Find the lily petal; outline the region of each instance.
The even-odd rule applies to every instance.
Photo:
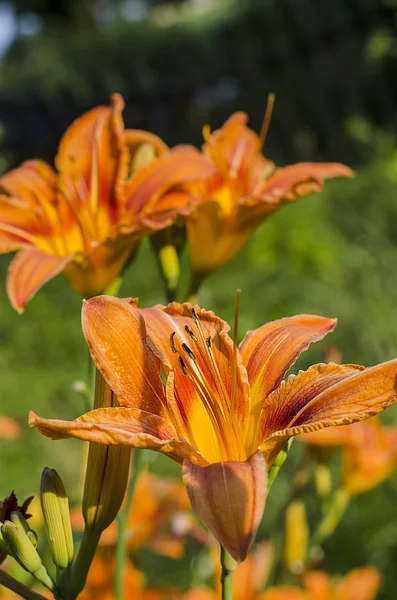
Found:
[[[237,561],[242,562],[247,554],[255,536],[263,514],[266,496],[266,466],[262,455],[257,452],[249,458],[246,462],[234,461],[215,463],[205,467],[194,465],[186,460],[183,464],[183,478],[192,506],[201,520],[212,532],[221,544],[231,555]]]
[[[288,317],[268,323],[259,328],[247,333],[240,345],[240,352],[243,362],[246,367],[251,388],[251,404],[250,425],[246,438],[252,438],[254,429],[256,428],[265,398],[278,386],[288,370],[295,362],[301,353],[306,350],[311,343],[321,340],[325,335],[333,330],[336,325],[336,320],[312,315],[301,315],[293,317]]]
[[[128,407],[141,409],[163,417],[167,413],[164,387],[160,375],[160,361],[149,346],[147,340],[145,323],[138,310],[123,300],[107,296],[98,296],[84,302],[82,313],[82,328],[93,359],[109,385],[116,394],[121,405]]]
[[[366,369],[357,371],[346,377],[342,370],[338,373],[337,367],[357,369],[348,365],[316,365],[307,371],[299,373],[296,377],[292,376],[268,398],[261,416],[260,431],[266,436],[261,448],[270,465],[286,440],[292,436],[336,425],[343,425],[362,420],[381,412],[396,401],[397,359]],[[334,377],[340,378],[338,382],[328,385]]]
[[[286,201],[292,201],[311,193],[321,191],[325,179],[337,177],[353,177],[355,173],[348,167],[338,163],[298,163],[286,167],[277,169],[273,175],[268,180],[263,182],[262,186],[256,190],[257,195],[263,199],[270,200],[276,199]]]
[[[74,421],[66,421],[54,419],[43,419],[31,411],[29,417],[29,425],[37,428],[44,435],[53,439],[58,439],[74,438],[106,445],[121,445],[144,449],[149,449],[162,452],[180,464],[186,459],[196,464],[206,465],[206,460],[184,440],[177,439],[175,430],[171,424],[158,416],[138,409],[117,407],[97,409],[85,414]]]
[[[28,248],[20,251],[14,258],[10,265],[7,280],[7,293],[11,304],[19,313],[23,312],[26,304],[43,285],[61,272],[64,268],[74,257],[73,256],[55,256],[47,254],[35,248]]]
[[[25,162],[20,166],[12,170],[0,178],[0,189],[4,190],[9,196],[25,200],[32,204],[37,204],[37,202],[44,199],[52,204],[55,200],[56,175],[53,169],[46,163],[40,160],[30,160]]]
[[[123,157],[123,135],[124,131],[122,117],[124,102],[120,94],[112,94],[112,106],[98,106],[74,121],[65,133],[59,146],[56,162],[57,169],[61,172],[72,177],[77,174],[83,178],[86,189],[89,190],[91,208],[95,214],[99,204],[104,204],[109,207],[116,203],[115,193],[119,190],[117,180]]]
[[[159,158],[151,162],[147,167],[143,169],[129,182],[125,193],[127,211],[132,211],[135,215],[143,212],[148,213],[165,192],[170,190],[175,186],[204,179],[214,173],[214,166],[206,157],[191,147],[181,147],[164,154]]]
[[[355,569],[350,572],[344,579],[337,584],[337,591],[336,593],[338,600],[372,600],[376,597],[380,587],[382,578],[380,573],[376,568],[366,567],[368,568]],[[305,578],[305,582],[308,586],[308,582]]]

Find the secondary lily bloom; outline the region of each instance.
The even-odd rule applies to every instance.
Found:
[[[245,113],[239,112],[232,115],[219,130],[214,131],[211,135],[204,128],[205,142],[203,149],[204,155],[209,157],[216,169],[216,174],[202,185],[200,199],[196,209],[188,221],[187,229],[190,248],[191,263],[197,279],[214,270],[227,262],[237,254],[263,220],[269,216],[282,205],[314,192],[321,191],[325,179],[336,177],[352,177],[352,171],[344,165],[335,163],[300,163],[282,168],[278,168],[261,154],[262,142],[259,136],[246,125],[247,117]]]
[[[319,364],[283,381],[284,376],[302,351],[334,329],[337,321],[317,316],[302,315],[271,322],[247,334],[239,348],[228,335],[229,326],[213,313],[187,303],[138,309],[135,302],[104,296],[85,301],[83,308],[83,330],[93,359],[119,400],[121,406],[94,410],[73,421],[47,420],[30,413],[30,424],[54,439],[74,437],[95,442],[156,450],[168,455],[183,467],[183,477],[192,505],[203,522],[237,561],[245,558],[263,514],[266,491],[266,473],[290,436],[330,426],[362,420],[384,409],[396,400],[395,381],[397,374],[397,360],[366,369],[355,365]]]
[[[303,588],[292,586],[277,586],[270,588],[265,592],[257,597],[256,600],[374,600],[378,593],[381,582],[381,576],[379,572],[376,568],[368,567],[369,568],[354,569],[343,578],[338,580],[333,580],[329,575],[324,572],[308,572],[303,577]]]
[[[379,418],[374,417],[368,421],[338,428],[330,428],[326,431],[309,433],[301,436],[300,440],[314,447],[342,447],[342,487],[351,495],[361,494],[379,485],[394,473],[397,468],[397,426],[384,426]]]
[[[41,160],[29,161],[0,178],[0,252],[19,251],[10,266],[7,285],[10,302],[17,311],[22,312],[27,302],[42,285],[62,271],[77,291],[86,298],[103,292],[118,276],[136,248],[139,239],[144,235],[171,225],[179,213],[185,214],[189,209],[189,195],[181,192],[177,185],[200,179],[213,172],[213,165],[192,147],[181,147],[170,151],[158,137],[148,132],[124,129],[122,117],[123,99],[115,93],[110,107],[99,106],[86,113],[72,124],[62,137],[55,162],[57,171]]]

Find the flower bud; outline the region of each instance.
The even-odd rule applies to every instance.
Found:
[[[90,443],[89,448],[83,500],[83,515],[87,529],[100,533],[109,526],[116,517],[123,501],[128,479],[131,452],[130,448],[121,446],[107,446],[95,443]],[[118,405],[116,397],[97,369],[95,388],[95,408],[113,407]]]
[[[41,504],[49,546],[53,563],[60,569],[66,569],[72,564],[74,556],[74,550],[72,530],[70,521],[69,504],[66,492],[62,481],[55,469],[46,468],[42,472],[40,495],[41,499]]]
[[[1,528],[1,532],[3,537],[3,541],[9,554],[27,571],[51,590],[53,587],[53,583],[41,561],[40,557],[24,530],[18,525],[10,521],[6,521]]]
[[[174,228],[167,228],[167,229],[157,232],[150,238],[153,249],[157,259],[161,275],[166,287],[166,289],[174,295],[177,288],[180,276],[180,263],[177,249],[174,242],[173,236],[174,232]]]
[[[287,567],[293,574],[299,574],[303,571],[307,550],[307,546],[309,534],[306,516],[306,511],[304,503],[300,500],[296,500],[289,505],[286,512],[286,525],[285,540],[284,559]]]
[[[18,511],[13,511],[11,514],[11,520],[14,524],[18,526],[26,533],[28,533],[31,529],[28,522],[22,514]]]

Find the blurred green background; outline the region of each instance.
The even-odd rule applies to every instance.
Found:
[[[342,160],[357,170],[356,180],[330,182],[322,194],[303,199],[279,212],[259,229],[241,255],[207,280],[199,302],[231,321],[236,287],[242,287],[241,333],[274,318],[306,311],[339,318],[339,326],[329,339],[311,348],[298,364],[298,369],[323,360],[330,344],[341,349],[343,361],[371,365],[397,356],[397,145],[394,131],[397,125],[397,2],[393,0],[181,0],[170,2],[135,0],[23,0],[0,3],[0,167],[3,171],[32,156],[52,160],[62,131],[83,111],[108,100],[109,94],[118,90],[126,98],[126,126],[151,129],[171,144],[185,142],[201,143],[201,126],[207,122],[216,128],[236,108],[248,112],[252,126],[259,129],[268,92],[276,92],[276,105],[265,153],[279,164],[305,160]],[[45,286],[31,302],[21,318],[10,307],[3,288],[9,257],[0,256],[0,414],[13,415],[23,427],[23,440],[0,442],[0,497],[15,488],[19,496],[38,491],[41,469],[46,465],[60,469],[76,504],[80,497],[81,444],[77,441],[51,442],[25,426],[29,408],[47,417],[73,418],[85,410],[84,402],[71,385],[87,376],[87,352],[81,333],[79,318],[81,303],[62,276]],[[379,488],[361,497],[351,506],[335,536],[327,543],[325,567],[332,573],[344,573],[355,566],[375,565],[384,573],[383,600],[395,599],[397,552],[397,475]],[[120,295],[139,296],[143,306],[163,300],[156,264],[146,240],[126,275]],[[270,496],[261,535],[273,532],[281,542],[283,516],[288,497],[288,484],[303,451],[296,443]],[[153,463],[154,470],[178,473],[170,463],[159,459]],[[397,409],[390,409],[384,419],[397,422]],[[313,499],[309,503],[311,517],[318,517]]]

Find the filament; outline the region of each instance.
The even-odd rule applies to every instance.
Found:
[[[261,143],[261,147],[263,148],[266,139],[270,124],[272,116],[275,100],[275,93],[269,93],[266,106],[265,113],[260,132],[259,136]]]

